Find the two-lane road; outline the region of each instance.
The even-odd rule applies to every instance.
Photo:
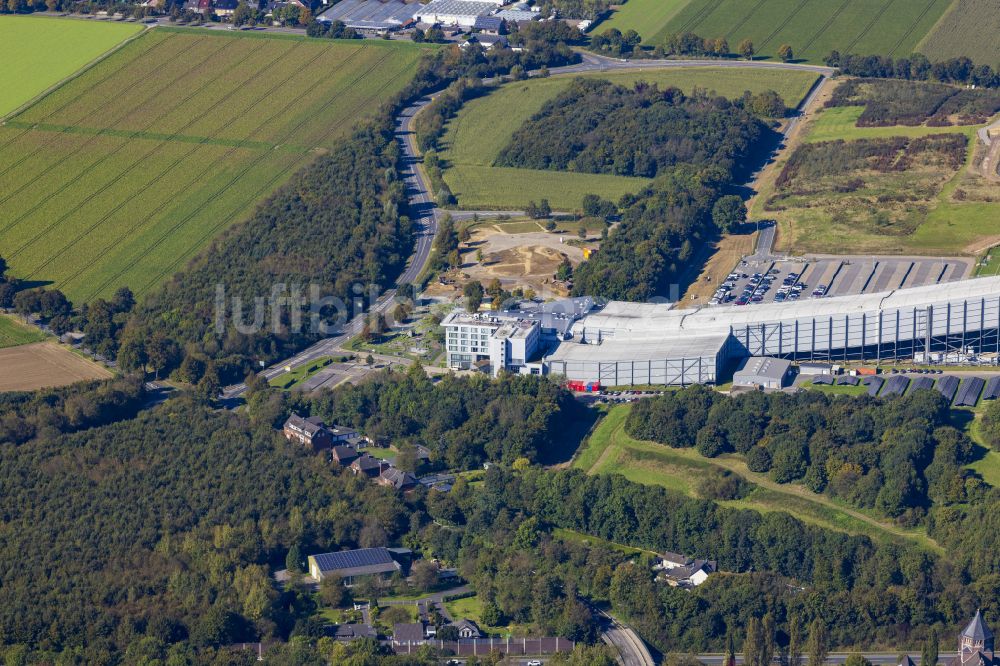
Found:
[[[414,254],[396,284],[413,283],[423,270],[429,257],[441,212],[437,207],[429,185],[418,167],[420,159],[412,129],[413,117],[431,101],[433,97],[428,96],[418,100],[404,109],[396,119],[396,138],[402,148],[402,162],[401,175],[406,186],[411,218],[417,226]],[[790,71],[813,71],[822,77],[800,106],[798,113],[787,122],[782,133],[787,137],[799,122],[802,110],[809,106],[834,70],[826,67],[775,62],[702,59],[698,60],[619,60],[581,51],[582,61],[578,64],[550,69],[550,75],[605,71],[674,68],[701,66],[747,69],[778,69]],[[276,363],[261,373],[268,380],[283,374],[286,367],[295,368],[320,357],[330,355],[352,337],[360,333],[366,316],[371,313],[385,313],[392,305],[396,292],[395,288],[386,291],[371,307],[368,313],[356,313],[335,336],[326,338],[288,359]],[[246,386],[242,383],[224,388],[223,397],[232,400],[245,392]],[[474,213],[469,212],[461,215],[466,218]]]

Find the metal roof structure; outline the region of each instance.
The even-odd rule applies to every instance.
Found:
[[[989,379],[984,390],[982,398],[984,400],[992,400],[1000,397],[1000,376],[994,376]]]
[[[461,16],[473,18],[493,14],[499,5],[493,2],[474,0],[433,0],[426,5],[417,6],[413,16]]]
[[[976,642],[987,642],[993,640],[994,636],[992,632],[986,625],[979,610],[977,610],[975,616],[961,633],[961,637],[970,639]]]
[[[934,388],[951,403],[959,387],[959,378],[950,375],[939,378]]]
[[[423,7],[417,2],[406,3],[401,0],[342,0],[330,8],[318,15],[317,20],[332,22],[336,20],[342,22],[348,27],[366,29],[366,28],[397,27],[406,23],[414,18],[414,14]]]
[[[381,573],[389,573],[398,570],[399,566],[392,557],[387,548],[379,547],[318,554],[311,556],[315,561],[320,571],[324,574],[337,573],[345,577]]]
[[[791,364],[789,360],[767,357],[751,357],[742,362],[740,367],[734,375],[734,383],[745,383],[749,380],[758,379],[765,379],[779,382],[783,380],[789,371]]]
[[[881,389],[885,381],[880,377],[874,376],[864,377],[862,383],[868,387],[867,395],[874,396],[878,395],[880,389]]]
[[[910,382],[909,378],[904,375],[892,375],[887,381],[882,393],[883,396],[895,396],[904,394]]]
[[[955,300],[994,297],[1000,295],[1000,275],[875,293],[811,299],[789,303],[772,303],[743,306],[705,306],[695,309],[678,309],[669,303],[652,304],[610,301],[601,311],[590,314],[580,321],[576,327],[586,331],[609,330],[635,337],[685,332],[701,333],[757,325],[764,322],[798,319],[821,318],[839,315],[858,315],[896,309],[919,308]]]
[[[983,390],[986,381],[981,378],[977,377],[970,377],[963,380],[953,404],[957,406],[975,406],[979,399],[980,394]]]
[[[545,360],[552,361],[582,361],[591,362],[644,361],[666,359],[716,357],[725,346],[729,336],[727,332],[705,335],[690,335],[679,337],[668,337],[636,339],[622,339],[616,338],[603,340],[600,344],[583,344],[576,342],[564,342]]]

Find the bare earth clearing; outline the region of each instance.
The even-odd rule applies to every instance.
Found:
[[[42,342],[0,350],[0,392],[15,391],[27,391],[62,386],[82,381],[108,378],[112,376],[107,370],[51,342]]]

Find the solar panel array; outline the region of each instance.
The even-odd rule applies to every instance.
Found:
[[[873,396],[877,395],[884,382],[883,378],[877,377],[866,377],[863,383],[869,387],[867,392],[869,396]]]
[[[933,379],[926,377],[918,377],[913,379],[909,388],[909,392],[913,392],[919,390],[924,390],[932,388],[933,384]]]
[[[988,380],[983,396],[983,400],[992,400],[1000,398],[1000,376],[994,376]]]
[[[971,377],[966,379],[962,382],[954,401],[954,405],[959,406],[976,406],[979,396],[985,384],[983,379],[976,377]]]
[[[811,383],[814,385],[832,385],[834,381],[832,376],[826,375],[821,375],[813,378]]]
[[[853,376],[841,376],[835,381],[839,385],[850,385],[854,386],[858,385],[859,381],[857,377]]]
[[[945,397],[949,402],[954,398],[959,386],[959,378],[952,376],[944,376],[939,378],[934,388]]]
[[[887,381],[885,387],[882,392],[882,396],[902,395],[908,386],[910,381],[905,375],[892,375]]]

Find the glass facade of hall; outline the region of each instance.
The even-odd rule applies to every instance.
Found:
[[[964,299],[923,306],[867,312],[761,322],[732,328],[732,334],[736,344],[733,353],[746,356],[773,356],[796,359],[837,360],[886,360],[910,358],[924,352],[972,351],[978,353],[1000,353],[1000,295],[982,298]]]

